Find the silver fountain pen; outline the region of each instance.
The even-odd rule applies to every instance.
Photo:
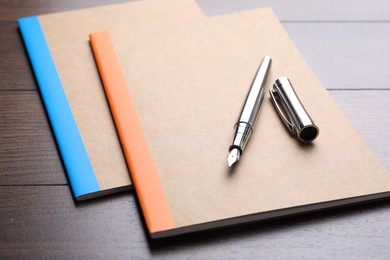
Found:
[[[238,120],[235,126],[235,132],[232,144],[229,148],[229,154],[227,158],[229,168],[230,167],[239,161],[241,155],[250,137],[253,130],[254,126],[260,107],[264,97],[265,91],[265,85],[267,77],[271,64],[271,58],[265,55],[253,81],[240,115]]]

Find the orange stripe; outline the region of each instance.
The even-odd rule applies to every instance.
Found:
[[[164,194],[157,171],[154,165],[151,154],[149,150],[128,89],[112,44],[108,32],[99,32],[90,34],[90,41],[106,94],[113,116],[130,172],[134,186],[138,196],[148,229],[150,233],[158,232],[175,228],[174,220],[170,212],[169,206]]]

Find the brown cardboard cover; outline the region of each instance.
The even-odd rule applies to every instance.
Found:
[[[72,64],[73,68],[59,73],[68,87],[80,82],[72,95],[65,89],[73,110],[80,110],[75,116],[81,132],[96,130],[112,134],[115,130],[110,126],[103,131],[102,124],[113,125],[99,79],[88,43],[88,32],[108,30],[112,38],[149,147],[176,226],[183,227],[253,214],[257,214],[313,205],[322,205],[321,203],[386,192],[390,191],[390,176],[362,139],[313,73],[293,44],[270,9],[264,9],[205,19],[193,19],[194,8],[180,1],[184,6],[179,10],[172,10],[166,1],[161,1],[161,8],[168,12],[175,12],[169,17],[158,12],[143,9],[142,3],[129,14],[130,9],[119,8],[111,13],[105,9],[98,9],[93,13],[76,12],[64,19],[60,16],[44,16],[40,19],[50,46],[58,45],[57,49],[51,49],[57,65]],[[287,132],[267,96],[263,103],[254,133],[238,165],[232,170],[227,167],[226,157],[233,133],[233,129],[250,85],[261,60],[266,54],[273,58],[267,89],[277,77],[286,76],[290,78],[301,100],[320,130],[319,138],[311,145],[302,145]],[[88,152],[110,150],[100,132],[84,139]],[[93,164],[111,172],[115,165],[126,166],[121,162],[104,168],[105,163],[91,158]],[[118,153],[110,153],[113,161],[122,160]],[[91,105],[105,103],[104,107],[88,109]],[[84,111],[82,99],[89,103]],[[61,27],[66,34],[54,32]],[[369,200],[369,195],[361,200]]]
[[[323,202],[338,201],[337,205],[343,204],[344,199],[363,196],[361,200],[369,200],[369,195],[390,191],[390,175],[373,154],[335,102],[323,87],[292,42],[270,9],[252,11],[200,20],[193,20],[179,26],[166,26],[162,24],[154,27],[126,26],[127,32],[119,28],[111,28],[110,33],[150,149],[176,225],[182,227],[246,215],[290,209],[310,205],[319,205],[318,208],[332,206]],[[276,78],[282,76],[289,77],[303,103],[320,130],[320,134],[313,144],[302,145],[288,133],[271,104],[268,94],[263,103],[254,133],[238,165],[233,169],[228,168],[226,158],[233,134],[233,129],[253,78],[261,60],[266,55],[272,56],[273,62],[267,85],[267,90]]]
[[[69,103],[101,190],[106,190],[130,185],[131,181],[107,102],[89,45],[89,33],[95,31],[104,29],[117,31],[131,37],[138,37],[130,33],[132,27],[151,27],[155,24],[162,24],[169,26],[191,19],[204,17],[197,5],[192,1],[170,0],[166,1],[156,0],[146,0],[86,9],[38,16],[39,20],[63,86]]]

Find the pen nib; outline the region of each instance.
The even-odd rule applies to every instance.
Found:
[[[227,158],[228,164],[229,168],[230,167],[234,164],[239,161],[240,155],[240,151],[236,148],[235,148],[231,150]]]

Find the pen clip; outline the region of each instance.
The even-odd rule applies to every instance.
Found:
[[[291,118],[289,114],[286,112],[287,115],[285,115],[283,111],[279,105],[277,99],[276,101],[276,96],[280,101],[284,108],[284,104],[281,99],[277,91],[273,89],[270,89],[269,91],[271,98],[272,101],[276,109],[276,110],[283,122],[291,133],[294,134],[295,128]],[[284,111],[288,110],[285,107]]]

